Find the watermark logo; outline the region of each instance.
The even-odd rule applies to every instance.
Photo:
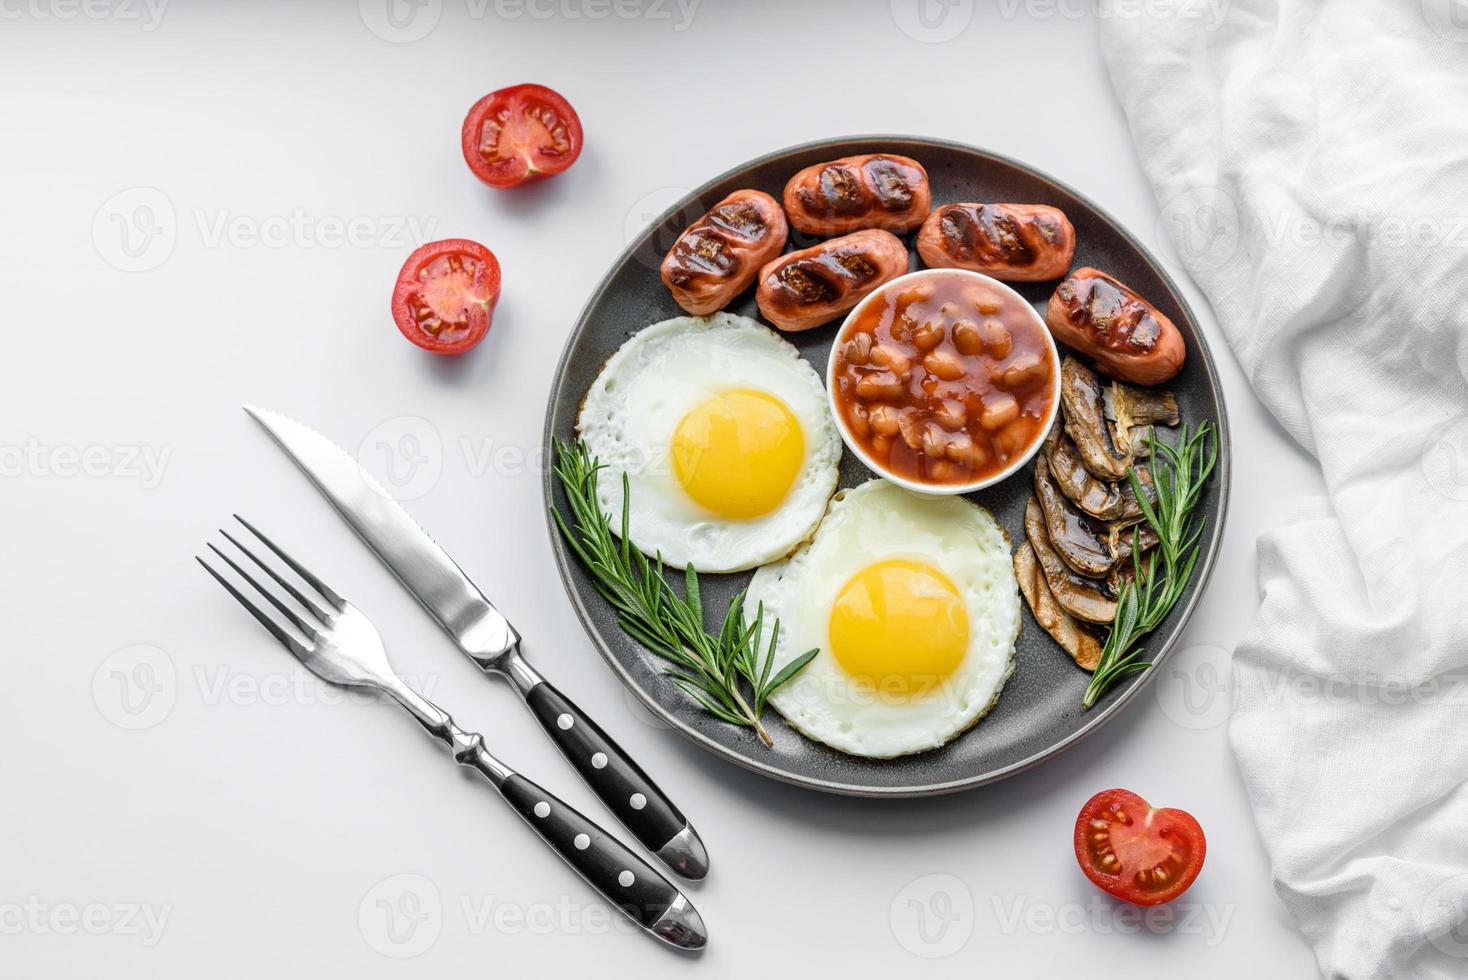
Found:
[[[970,24],[974,11],[974,0],[890,0],[891,17],[898,28],[909,37],[922,43],[940,43],[949,41],[959,36]]]
[[[126,189],[107,199],[98,209],[93,218],[92,231],[93,242],[100,256],[110,265],[122,272],[143,272],[158,268],[170,257],[177,243],[178,226],[176,213],[169,197],[156,187],[139,186]]]
[[[891,930],[899,945],[913,955],[927,959],[943,958],[956,954],[968,944],[974,929],[974,903],[972,893],[964,881],[950,874],[938,873],[917,878],[903,887],[892,900],[889,916]]]
[[[424,875],[413,873],[391,875],[377,883],[363,896],[358,909],[359,931],[370,948],[387,957],[401,959],[416,957],[430,950],[437,942],[443,927],[443,906],[441,896],[435,884]]]
[[[619,685],[629,713],[639,722],[647,727],[660,730],[670,730],[671,726],[658,717],[632,693],[631,688],[626,685]]]
[[[1160,667],[1153,668],[1158,675],[1154,680],[1153,689],[1164,716],[1180,727],[1192,730],[1214,729],[1228,720],[1232,706],[1231,659],[1229,651],[1216,645],[1200,644],[1179,651]]]
[[[1468,960],[1468,874],[1460,874],[1445,880],[1432,889],[1423,900],[1421,911],[1423,928],[1433,946],[1450,957]]]
[[[1159,240],[1170,244],[1187,267],[1195,271],[1210,272],[1219,269],[1231,259],[1239,246],[1241,227],[1239,208],[1231,195],[1212,185],[1191,188],[1173,197],[1163,205],[1157,219],[1156,234]]]
[[[1468,501],[1468,417],[1460,417],[1439,425],[1427,438],[1420,459],[1422,469],[1430,486],[1445,499],[1459,502]]]
[[[707,210],[698,199],[692,199],[658,227],[635,251],[635,257],[639,263],[650,269],[660,269],[662,261],[684,230],[700,219]],[[669,186],[656,189],[642,196],[630,206],[624,217],[623,240],[629,246],[643,235],[656,220],[690,194],[691,189],[675,186]]]
[[[431,422],[419,416],[405,415],[388,419],[369,432],[358,448],[357,459],[396,499],[404,501],[420,498],[428,493],[438,484],[443,468],[443,444],[439,432]]]
[[[392,43],[410,43],[423,39],[436,28],[442,13],[442,0],[358,0],[359,14],[368,30],[382,40]]]
[[[1422,13],[1430,28],[1441,37],[1447,40],[1459,43],[1468,43],[1468,0],[1421,0]]]
[[[92,685],[93,700],[103,717],[120,728],[132,731],[146,730],[159,724],[167,718],[173,709],[177,698],[177,677],[173,661],[163,649],[149,645],[135,645],[116,651],[105,659],[94,674]]]

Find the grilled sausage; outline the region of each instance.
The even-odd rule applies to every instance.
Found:
[[[1182,368],[1186,353],[1185,342],[1173,322],[1121,282],[1093,268],[1079,268],[1057,287],[1048,304],[1047,323],[1056,339],[1093,359],[1103,373],[1139,384],[1152,385],[1171,380]]]
[[[887,282],[908,271],[908,253],[902,242],[888,231],[864,230],[781,256],[761,269],[756,295],[759,308],[764,317],[782,330],[793,331],[806,330],[828,322],[854,308],[861,299]]]
[[[950,267],[980,272],[1001,280],[1030,282],[1063,277],[1074,256],[1075,230],[1064,213],[1059,209],[1043,205],[962,203],[943,205],[930,213],[917,237],[917,250],[928,267]]]
[[[783,204],[791,224],[802,233],[821,236],[840,235],[863,229],[879,228],[898,233],[908,232],[921,224],[931,208],[931,193],[927,173],[917,161],[906,157],[887,154],[869,154],[842,158],[805,168],[792,177],[784,189]]]
[[[707,315],[723,308],[754,281],[763,265],[781,253],[789,232],[784,213],[771,195],[755,190],[738,190],[726,197],[680,235],[661,264],[661,276],[679,306],[693,315]]]

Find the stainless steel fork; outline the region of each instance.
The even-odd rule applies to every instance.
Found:
[[[391,668],[379,632],[365,615],[237,514],[235,518],[284,563],[308,588],[303,591],[226,530],[222,535],[281,588],[298,606],[294,608],[213,543],[207,546],[302,635],[295,635],[200,556],[195,559],[310,671],[330,684],[385,692],[412,715],[426,731],[452,749],[456,761],[481,773],[495,786],[514,810],[610,903],[655,936],[675,948],[700,949],[708,940],[705,926],[694,906],[674,885],[605,830],[492,755],[485,747],[481,735],[459,727],[447,713],[409,687]]]

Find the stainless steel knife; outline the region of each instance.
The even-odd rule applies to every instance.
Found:
[[[708,873],[708,856],[702,840],[672,802],[601,728],[523,658],[520,635],[459,567],[354,458],[315,430],[280,414],[249,405],[244,408],[287,453],[373,551],[473,661],[485,672],[508,679],[554,742],[601,800],[641,843],[681,876],[698,880]]]

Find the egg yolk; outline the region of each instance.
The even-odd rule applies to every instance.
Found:
[[[761,390],[737,389],[720,394],[695,407],[677,424],[672,443],[672,461],[677,481],[698,505],[718,516],[734,520],[749,520],[772,512],[784,501],[801,470],[804,458],[804,436],[795,417],[784,403]]]
[[[968,647],[969,623],[966,607],[956,587],[941,571],[921,561],[898,559],[874,563],[853,576],[838,592],[829,619],[830,651],[847,675],[886,694],[909,696],[924,693],[950,676],[961,662]]]

